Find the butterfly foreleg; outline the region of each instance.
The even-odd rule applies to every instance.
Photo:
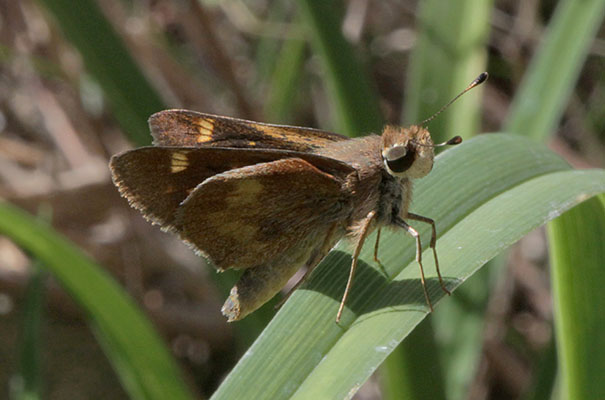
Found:
[[[347,299],[350,291],[355,274],[358,261],[358,258],[364,242],[367,236],[370,232],[370,227],[377,215],[376,211],[371,211],[361,222],[359,226],[359,231],[357,243],[354,252],[348,280],[345,289],[338,311],[336,318],[336,322],[339,322]]]

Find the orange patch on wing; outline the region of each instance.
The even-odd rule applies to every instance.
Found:
[[[278,139],[283,139],[287,137],[284,133],[284,128],[280,127],[268,126],[270,125],[257,124],[254,128],[260,131],[264,134],[271,137]],[[291,140],[294,138],[290,137],[289,139]]]
[[[197,138],[197,143],[205,143],[211,141],[213,138],[213,134],[215,122],[213,119],[205,117],[207,118],[201,118],[195,122],[197,122],[198,132],[199,134]]]

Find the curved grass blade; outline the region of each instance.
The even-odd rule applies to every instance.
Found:
[[[148,131],[147,120],[149,115],[166,108],[157,92],[149,83],[117,34],[93,0],[79,0],[77,4],[69,0],[39,0],[53,15],[65,36],[78,50],[82,56],[87,69],[99,83],[111,106],[112,110],[123,129],[132,141],[140,145],[148,144],[152,141]]]
[[[583,200],[587,196],[605,191],[605,171],[565,171],[535,178],[516,187],[491,200],[476,210],[441,238],[442,258],[448,260],[448,275],[456,277],[450,288],[454,289],[484,263],[504,248],[513,243],[530,230]],[[375,363],[380,363],[392,345],[402,341],[414,326],[401,329],[401,325],[413,325],[412,321],[420,321],[426,314],[419,302],[421,297],[414,294],[401,295],[406,287],[413,291],[410,283],[417,282],[411,269],[407,269],[395,278],[395,284],[390,286],[399,292],[387,297],[378,307],[371,303],[369,311],[355,319],[353,324],[330,350],[322,361],[304,381],[299,390],[300,398],[311,398],[319,393],[335,398],[341,398],[364,382],[369,376]],[[431,297],[444,297],[439,292],[439,286],[434,284]],[[343,369],[341,365],[359,365],[359,370]],[[462,254],[464,249],[475,254],[471,260]],[[495,228],[480,225],[487,220],[494,224]],[[566,191],[561,190],[560,184],[565,185]]]
[[[270,89],[264,110],[264,115],[271,121],[278,123],[289,123],[294,110],[296,109],[301,79],[305,57],[306,41],[298,39],[289,39],[283,43],[279,56],[276,61],[277,66],[272,75]]]
[[[424,319],[410,334],[386,359],[378,372],[381,379],[381,392],[385,400],[410,399],[444,399],[446,395],[445,380],[443,375],[448,372],[443,370],[440,361],[440,354],[435,342],[435,334],[430,319]],[[421,364],[412,362],[420,360]]]
[[[430,0],[419,3],[419,36],[411,56],[406,82],[404,120],[407,124],[416,124],[434,113],[456,95],[481,72],[485,70],[486,58],[485,44],[489,31],[489,17],[493,1],[467,0],[452,2],[445,2],[438,0]],[[479,113],[481,97],[477,92],[464,96],[453,104],[448,111],[430,123],[430,129],[435,142],[445,141],[454,135],[470,135],[479,130]]]
[[[337,325],[334,320],[350,264],[350,255],[342,250],[346,244],[333,251],[314,273],[309,282],[292,296],[212,397],[218,399],[250,397],[259,399],[314,398],[343,398],[353,394],[397,345],[426,315],[426,307],[414,259],[414,242],[399,231],[385,236],[380,255],[383,268],[376,266],[372,260],[373,246],[366,246],[361,256],[357,278],[341,323]],[[438,242],[441,264],[450,289],[457,287],[493,256],[529,231],[589,196],[605,191],[605,171],[572,171],[564,161],[543,146],[523,138],[507,135],[485,135],[469,141],[440,155],[432,173],[418,183],[416,201],[411,211],[435,218],[441,237]],[[435,278],[430,278],[429,289],[434,305],[443,294]],[[427,270],[431,272],[431,259],[428,252],[424,256]],[[430,230],[420,229],[426,242]]]
[[[605,285],[605,194],[591,199],[558,218],[549,224],[549,233],[553,283],[553,296],[555,311],[556,336],[562,385],[561,398],[578,399],[592,399],[605,398],[605,383],[601,377],[605,366],[605,314],[603,310],[605,306],[605,297],[602,292]]]
[[[20,375],[18,379],[19,384],[11,392],[11,398],[28,400],[42,399],[44,383],[42,372],[42,358],[43,346],[42,333],[45,320],[44,313],[47,275],[46,271],[43,271],[38,261],[33,261],[31,268],[32,272],[27,286],[25,300],[23,306],[23,318],[20,349],[21,353],[20,362]]]
[[[301,10],[301,19],[308,27],[311,33],[313,50],[320,56],[326,76],[327,93],[335,109],[334,115],[338,119],[335,131],[354,136],[364,133],[377,132],[382,129],[383,122],[378,103],[378,97],[370,83],[364,70],[357,59],[351,46],[344,37],[341,30],[341,21],[337,14],[339,2],[331,1],[304,0],[297,3]]]
[[[542,141],[551,135],[573,90],[591,45],[605,15],[605,0],[588,0],[586,1],[565,1],[559,2],[540,49],[533,59],[510,108],[509,117],[504,127],[504,131],[523,133]]]
[[[46,269],[52,272],[65,289],[85,311],[106,354],[112,363],[127,392],[135,399],[191,399],[192,397],[183,380],[174,359],[149,321],[133,301],[105,271],[69,242],[46,225],[36,220],[19,209],[5,202],[0,202],[0,233],[10,238],[23,248],[34,255]]]
[[[475,0],[449,1],[429,0],[418,3],[418,39],[410,58],[409,68],[406,74],[406,93],[404,116],[407,124],[416,123],[430,116],[460,92],[465,85],[486,69],[486,43],[490,25],[490,13],[494,1]],[[462,296],[473,300],[463,303],[450,301],[417,328],[421,333],[414,332],[384,364],[382,369],[394,369],[387,374],[399,377],[388,385],[394,392],[396,385],[402,393],[420,393],[430,399],[461,398],[469,382],[474,375],[481,349],[476,345],[483,330],[483,318],[478,315],[481,306],[470,308],[485,302],[477,293],[485,293],[486,283],[482,272],[464,286]],[[464,135],[465,139],[479,131],[481,92],[479,88],[459,99],[446,111],[430,123],[430,131],[436,143],[457,135]],[[385,400],[403,398],[403,396],[385,396]],[[439,335],[434,334],[434,329],[439,329]],[[452,318],[456,321],[455,325],[450,324]],[[423,382],[438,382],[429,385]]]

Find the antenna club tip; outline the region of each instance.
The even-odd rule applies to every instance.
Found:
[[[447,145],[455,145],[460,144],[463,140],[461,136],[456,136],[447,141]]]
[[[475,85],[478,85],[484,82],[488,79],[489,75],[487,72],[483,72],[477,77],[475,81]]]
[[[483,72],[473,81],[460,93],[435,113],[433,115],[419,123],[418,126],[422,126],[434,119],[438,115],[446,109],[459,98],[464,94],[470,90],[484,82],[488,79],[488,72]]]

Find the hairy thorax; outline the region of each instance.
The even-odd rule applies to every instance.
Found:
[[[381,136],[371,135],[361,138],[340,142],[336,142],[320,150],[319,154],[345,162],[355,168],[356,172],[351,175],[345,184],[351,196],[351,214],[347,222],[349,233],[356,237],[359,224],[372,211],[377,211],[377,216],[371,229],[390,224],[394,216],[405,216],[411,197],[411,183],[409,179],[391,176],[385,169],[381,155]]]

